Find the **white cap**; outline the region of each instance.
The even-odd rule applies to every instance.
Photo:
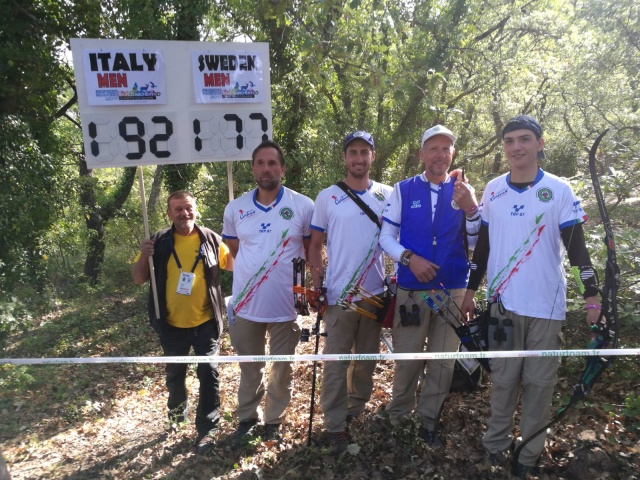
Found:
[[[421,147],[429,138],[438,135],[443,135],[449,138],[452,142],[453,145],[456,140],[456,136],[447,128],[441,125],[437,125],[425,131],[422,137]]]

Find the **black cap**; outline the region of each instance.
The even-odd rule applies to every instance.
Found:
[[[526,129],[531,131],[535,134],[537,139],[542,138],[542,127],[536,119],[528,115],[518,115],[509,120],[503,129],[502,134],[503,139],[506,134],[515,130]],[[545,155],[544,150],[539,150],[537,156],[539,160],[545,160]]]
[[[542,128],[538,121],[534,118],[530,116],[526,115],[519,115],[510,119],[505,126],[502,132],[503,139],[505,135],[510,132],[521,129],[527,129],[533,132],[536,136],[536,138],[542,138]]]

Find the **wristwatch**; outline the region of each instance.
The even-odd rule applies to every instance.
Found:
[[[405,266],[408,266],[409,264],[410,258],[413,254],[413,252],[407,249],[408,250],[404,250],[401,256],[400,263]]]

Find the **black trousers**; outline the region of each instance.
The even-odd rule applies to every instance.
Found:
[[[216,320],[212,319],[196,327],[190,328],[177,328],[167,324],[166,330],[160,333],[160,342],[165,356],[189,356],[191,346],[197,356],[208,356],[217,355],[219,350],[218,340],[219,336]],[[197,370],[197,376],[200,384],[198,404],[196,412],[196,427],[198,434],[203,435],[216,427],[219,421],[220,412],[219,379],[217,367],[217,363],[198,363]],[[167,363],[166,368],[166,384],[169,394],[167,405],[169,410],[169,420],[185,421],[186,417],[187,402],[186,377],[188,364]]]

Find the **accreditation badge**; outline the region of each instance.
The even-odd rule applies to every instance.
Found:
[[[182,295],[190,295],[192,290],[193,284],[195,278],[195,274],[191,272],[181,272],[176,292]]]

